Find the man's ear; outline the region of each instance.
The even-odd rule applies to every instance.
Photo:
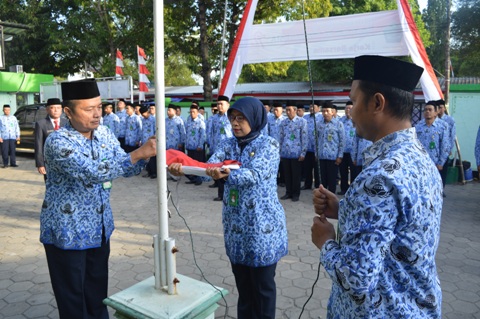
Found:
[[[385,111],[385,102],[386,104],[385,97],[380,93],[375,93],[373,97],[372,98],[372,103],[374,103],[374,113],[380,113]]]
[[[63,110],[67,117],[68,118],[70,119],[71,117],[71,111],[69,107],[64,107],[64,110]]]

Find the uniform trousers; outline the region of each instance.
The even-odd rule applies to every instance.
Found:
[[[363,167],[363,165],[354,165],[352,170],[351,173],[352,174],[351,177],[352,183],[360,173],[362,171]]]
[[[203,150],[204,149],[200,150],[193,149],[195,150],[187,150],[187,155],[193,159],[198,161],[200,162],[204,162],[205,160],[205,154]],[[197,183],[202,183],[202,179],[200,176],[190,175],[186,175],[187,178],[191,181],[193,181]]]
[[[291,159],[287,158],[281,158],[281,162],[283,163],[284,175],[285,180],[286,194],[293,198],[297,198],[300,196],[301,180],[301,172],[302,162],[299,161],[298,158]]]
[[[336,186],[338,171],[338,166],[335,164],[335,160],[325,160],[320,159],[320,173],[322,177],[322,185],[330,191],[334,193],[336,192]]]
[[[348,190],[349,186],[353,180],[353,179],[350,174],[352,173],[353,168],[353,164],[350,153],[343,153],[343,158],[339,168],[340,173],[341,181],[340,185],[341,191],[345,193]]]
[[[311,189],[314,182],[314,188],[318,188],[320,184],[319,167],[318,162],[315,157],[315,153],[313,152],[307,151],[306,154],[304,162],[305,176],[304,188],[307,189]]]
[[[447,174],[449,163],[449,158],[447,158],[447,159],[443,165],[443,168],[439,172],[441,176],[443,186],[444,188],[446,184],[446,180]]]
[[[126,151],[125,146],[125,137],[118,137],[118,140],[122,149],[124,149],[124,151]]]
[[[232,264],[232,269],[235,279],[237,289],[239,294],[237,308],[237,319],[255,319],[259,318],[266,319],[274,319],[276,307],[276,286],[274,278],[277,263],[272,265],[263,267],[253,267],[236,264]]]
[[[104,236],[101,247],[82,250],[65,250],[58,248],[51,244],[44,244],[48,266],[52,285],[59,313],[60,319],[109,319],[107,307],[103,304],[103,300],[107,297],[108,289],[108,262],[110,251],[110,244]]]
[[[9,156],[10,158],[10,165],[12,166],[16,165],[16,140],[14,139],[4,139],[2,144],[1,142],[2,148],[1,150],[2,152],[3,165],[8,167],[9,163]]]

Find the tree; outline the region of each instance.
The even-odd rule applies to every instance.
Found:
[[[431,45],[427,46],[427,53],[433,67],[438,73],[443,74],[445,69],[445,49],[446,41],[445,36],[447,28],[447,15],[446,0],[429,0],[426,8],[423,13],[423,19],[425,22],[426,27],[430,33]]]
[[[480,0],[458,0],[457,5],[458,9],[453,13],[452,17],[453,23],[452,27],[453,41],[452,64],[455,68],[456,76],[480,76],[480,40],[480,26],[478,22],[480,19]]]

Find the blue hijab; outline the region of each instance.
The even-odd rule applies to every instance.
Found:
[[[228,109],[227,114],[230,117],[232,110],[236,110],[242,113],[249,124],[251,129],[250,133],[243,137],[237,137],[238,144],[242,148],[260,135],[262,129],[266,126],[267,122],[267,113],[264,107],[262,102],[258,99],[253,97],[246,97],[238,100]]]

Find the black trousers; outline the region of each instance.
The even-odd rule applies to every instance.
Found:
[[[283,165],[282,161],[280,161],[278,170],[277,179],[277,185],[279,184],[283,184],[285,183],[284,172]]]
[[[305,176],[304,188],[308,189],[312,188],[312,184],[314,183],[314,188],[318,188],[320,184],[319,167],[316,160],[314,152],[307,152],[305,158],[304,162]]]
[[[301,180],[301,162],[297,159],[292,159],[282,158],[281,161],[283,164],[284,174],[285,180],[286,194],[294,198],[300,196]]]
[[[10,165],[16,165],[16,140],[14,139],[4,139],[2,144],[1,142],[1,148],[3,163],[4,167],[9,165],[9,156],[10,158]]]
[[[448,157],[446,161],[443,165],[443,169],[439,171],[439,172],[441,176],[443,187],[445,187],[446,183],[446,179],[448,170],[448,166],[451,165],[449,158]]]
[[[196,160],[200,162],[205,162],[205,154],[203,150],[187,150],[187,155],[193,159]],[[186,175],[187,178],[192,181],[200,183],[202,182],[202,178],[200,176],[190,175]]]
[[[125,148],[125,137],[118,137],[118,140],[122,149],[127,152]]]
[[[321,158],[320,163],[320,171],[322,178],[322,185],[330,191],[334,193],[336,192],[336,183],[338,172],[338,167],[335,163],[335,160],[322,160]]]
[[[342,192],[346,192],[348,190],[349,186],[353,180],[354,179],[350,177],[350,175],[353,169],[353,164],[350,153],[343,153],[343,158],[341,163],[339,167],[341,182],[340,186]]]
[[[150,158],[148,164],[147,162],[146,169],[147,171],[150,176],[152,175],[156,175],[157,173],[157,169],[156,156],[154,156]]]
[[[108,289],[108,262],[110,251],[110,243],[106,242],[104,237],[101,247],[83,250],[63,250],[49,244],[44,245],[46,253],[47,261],[52,285],[59,312],[60,319],[109,319],[107,307],[103,304],[103,300],[107,297]]]
[[[137,147],[139,146],[133,146],[125,145],[124,148],[125,152],[128,153],[129,153],[139,148]]]
[[[362,171],[363,167],[362,165],[354,165],[352,170],[351,173],[352,174],[351,177],[352,183],[360,173]]]
[[[276,301],[276,286],[274,278],[275,277],[276,263],[272,265],[264,267],[252,267],[236,264],[232,264],[232,269],[235,279],[237,289],[239,294],[237,308],[237,319],[255,319],[259,318],[266,319],[275,319]]]

